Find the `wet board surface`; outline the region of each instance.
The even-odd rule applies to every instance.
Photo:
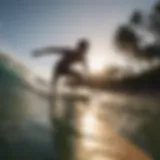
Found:
[[[99,136],[95,129],[93,135],[88,135],[88,136],[84,134],[78,141],[78,138],[76,143],[77,145],[77,159],[79,160],[83,160],[88,159],[93,160],[97,159],[98,160],[151,160],[152,158],[146,153],[139,148],[137,146],[130,142],[126,139],[121,136],[108,126],[105,123],[105,126],[98,124],[97,123],[98,127]],[[102,131],[100,133],[100,130],[104,130]]]
[[[152,160],[152,157],[146,152],[130,141],[126,138],[120,135],[115,129],[111,127],[110,123],[106,121],[102,121],[97,115],[97,112],[93,112],[92,109],[86,109],[84,106],[88,104],[81,103],[77,103],[72,106],[73,101],[67,97],[67,100],[71,102],[69,104],[65,99],[65,106],[64,108],[65,112],[61,118],[58,118],[57,133],[55,137],[56,141],[55,147],[57,147],[57,154],[60,155],[59,158],[61,160],[65,159],[66,160],[96,160]]]

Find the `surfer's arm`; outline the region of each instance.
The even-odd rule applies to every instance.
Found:
[[[45,55],[56,54],[64,54],[68,52],[68,48],[62,47],[48,47],[44,48],[35,50],[32,52],[34,57],[37,57]]]

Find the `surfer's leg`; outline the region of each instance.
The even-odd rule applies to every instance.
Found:
[[[53,70],[51,81],[49,91],[50,89],[50,97],[49,101],[50,109],[50,116],[53,122],[54,120],[55,122],[56,116],[56,109],[57,95],[57,84],[59,83],[57,83],[61,75],[60,74],[58,70],[57,69],[56,67],[55,72]]]
[[[53,142],[53,148],[55,152],[54,152],[53,156],[55,160],[58,160],[59,158],[57,152],[56,138],[57,136],[57,124],[56,109],[56,87],[58,79],[59,75],[58,77],[57,71],[56,69],[54,73],[54,68],[52,71],[52,75],[50,83],[50,89],[49,87],[50,92],[49,101],[49,112],[50,118],[52,125],[52,133],[53,139],[52,144]]]
[[[57,89],[57,83],[59,79],[60,76],[58,72],[56,70],[52,77],[51,82],[51,91],[53,95],[56,93]]]

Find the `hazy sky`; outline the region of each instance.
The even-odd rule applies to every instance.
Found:
[[[16,56],[20,57],[27,63],[34,67],[37,72],[42,72],[41,74],[46,76],[49,74],[51,66],[53,61],[57,61],[55,57],[51,58],[50,57],[38,60],[34,60],[30,58],[30,54],[31,50],[35,48],[40,47],[51,45],[74,45],[77,39],[82,37],[86,37],[90,40],[92,44],[91,53],[93,52],[97,54],[104,53],[108,55],[108,57],[112,57],[111,54],[110,39],[116,27],[124,21],[129,15],[134,8],[148,9],[157,0],[0,0],[0,46],[8,49],[14,52]]]

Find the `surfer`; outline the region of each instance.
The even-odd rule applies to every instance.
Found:
[[[62,57],[58,63],[57,63],[55,67],[55,71],[52,78],[52,86],[55,86],[58,80],[61,76],[70,76],[81,82],[82,80],[82,76],[76,71],[72,69],[71,68],[72,65],[76,63],[82,63],[85,68],[85,72],[86,71],[88,70],[86,62],[86,55],[89,48],[89,44],[88,40],[84,39],[80,39],[82,40],[79,40],[75,48],[63,47],[48,47],[40,49],[33,51],[33,55],[34,57],[38,57],[43,55],[56,54],[62,55]]]

